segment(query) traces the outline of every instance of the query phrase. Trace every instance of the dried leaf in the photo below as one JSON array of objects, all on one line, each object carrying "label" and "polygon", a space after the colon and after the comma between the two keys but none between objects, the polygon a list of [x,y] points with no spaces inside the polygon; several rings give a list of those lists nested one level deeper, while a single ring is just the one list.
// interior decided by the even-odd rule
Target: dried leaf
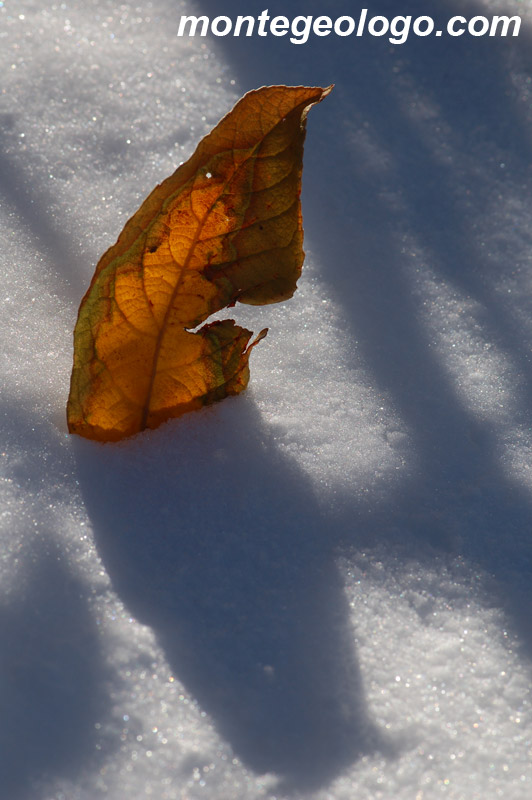
[{"label": "dried leaf", "polygon": [[199,145],[193,156],[152,192],[124,228],[115,245],[104,254],[80,307],[74,334],[74,362],[67,413],[69,431],[99,441],[115,441],[212,402],[242,391],[249,381],[249,351],[267,333],[264,329],[250,345],[251,332],[228,320],[208,324],[192,332],[212,314],[237,301],[252,304],[274,303],[292,297],[303,264],[301,211],[299,202],[306,117],[309,107],[323,99],[331,89],[273,86],[247,93]]}]

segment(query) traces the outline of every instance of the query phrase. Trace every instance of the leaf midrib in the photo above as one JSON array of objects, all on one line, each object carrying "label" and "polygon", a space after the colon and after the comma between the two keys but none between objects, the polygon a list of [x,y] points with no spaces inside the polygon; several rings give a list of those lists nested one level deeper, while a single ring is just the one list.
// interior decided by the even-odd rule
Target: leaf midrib
[{"label": "leaf midrib", "polygon": [[143,407],[140,423],[140,430],[144,430],[147,425],[153,391],[158,371],[157,367],[163,339],[166,333],[167,323],[184,278],[200,236],[205,224],[215,205],[225,193],[228,186],[238,172],[252,156],[256,156],[256,152],[270,132],[268,132],[253,148],[247,157],[242,160],[238,167],[224,185],[221,192],[206,210],[202,219],[198,222],[198,226],[181,269],[180,275],[173,290],[156,339],[152,365],[145,403]]}]

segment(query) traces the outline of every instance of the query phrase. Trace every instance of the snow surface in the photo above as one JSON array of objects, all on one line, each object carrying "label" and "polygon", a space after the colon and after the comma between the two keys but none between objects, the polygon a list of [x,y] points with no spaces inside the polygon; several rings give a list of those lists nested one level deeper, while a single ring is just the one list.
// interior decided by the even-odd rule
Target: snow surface
[{"label": "snow surface", "polygon": [[[442,21],[455,14],[522,13],[525,24],[519,39],[414,39],[394,48],[385,39],[319,39],[298,47],[283,39],[179,39],[176,34],[181,13],[230,14],[354,14],[355,3],[152,0],[148,2],[2,0],[0,4],[0,169],[2,441],[0,585],[0,797],[4,800],[188,799],[418,800],[531,797],[532,519],[532,14],[529,3],[452,0],[364,2],[371,14],[430,13]],[[298,294],[280,306],[234,309],[240,322],[271,333],[252,354],[252,382],[247,393],[117,445],[97,445],[67,435],[64,414],[71,364],[71,336],[77,308],[98,259],[148,192],[192,152],[197,142],[245,90],[272,83],[336,84],[335,91],[309,115],[303,194],[307,259]]]}]

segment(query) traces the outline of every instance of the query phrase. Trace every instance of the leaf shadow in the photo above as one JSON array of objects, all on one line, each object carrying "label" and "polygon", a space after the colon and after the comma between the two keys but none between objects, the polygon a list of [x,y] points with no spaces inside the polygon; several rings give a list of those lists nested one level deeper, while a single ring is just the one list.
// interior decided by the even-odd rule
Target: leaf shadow
[{"label": "leaf shadow", "polygon": [[0,783],[3,795],[13,800],[29,800],[41,795],[41,789],[59,778],[76,779],[92,758],[97,760],[95,722],[105,718],[106,699],[101,685],[105,669],[102,663],[96,627],[88,609],[86,591],[66,567],[59,549],[43,530],[38,539],[33,541],[31,554],[27,554],[16,584],[0,605],[0,634],[3,645],[0,660],[1,687],[0,694]]},{"label": "leaf shadow", "polygon": [[315,504],[312,491],[292,461],[280,454],[249,397],[224,401],[223,407],[176,421],[117,446],[103,446],[81,440],[75,444],[80,484],[94,529],[98,550],[120,597],[135,616],[153,629],[174,673],[206,712],[242,762],[258,773],[274,772],[285,788],[300,789],[324,785],[364,753],[379,751],[392,752],[393,748],[369,718],[342,581],[325,534],[326,524]]}]

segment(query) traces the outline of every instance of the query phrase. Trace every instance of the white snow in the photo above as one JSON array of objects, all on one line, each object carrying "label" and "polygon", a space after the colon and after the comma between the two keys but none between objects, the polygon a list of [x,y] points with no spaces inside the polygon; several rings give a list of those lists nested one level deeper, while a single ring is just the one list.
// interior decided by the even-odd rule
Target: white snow
[{"label": "white snow", "polygon": [[[524,27],[518,39],[413,39],[395,48],[383,38],[316,38],[299,47],[279,38],[177,38],[180,14],[258,14],[266,4],[240,0],[152,0],[148,2],[3,0],[0,4],[0,226],[2,278],[0,557],[0,795],[7,800],[131,800],[256,800],[416,800],[532,797],[531,616],[532,510],[532,13],[526,3],[436,0],[432,3],[367,2],[372,14],[429,13],[443,21],[454,14],[521,13]],[[99,258],[155,183],[166,177],[245,90],[272,83],[336,85],[334,92],[309,114],[303,189],[306,263],[297,295],[280,306],[234,308],[236,318],[257,332],[268,325],[270,336],[253,351],[249,391],[116,445],[99,445],[67,435],[64,416],[77,308]],[[270,4],[270,14],[333,14],[322,2]],[[353,13],[352,4],[337,0],[333,16]]]}]

